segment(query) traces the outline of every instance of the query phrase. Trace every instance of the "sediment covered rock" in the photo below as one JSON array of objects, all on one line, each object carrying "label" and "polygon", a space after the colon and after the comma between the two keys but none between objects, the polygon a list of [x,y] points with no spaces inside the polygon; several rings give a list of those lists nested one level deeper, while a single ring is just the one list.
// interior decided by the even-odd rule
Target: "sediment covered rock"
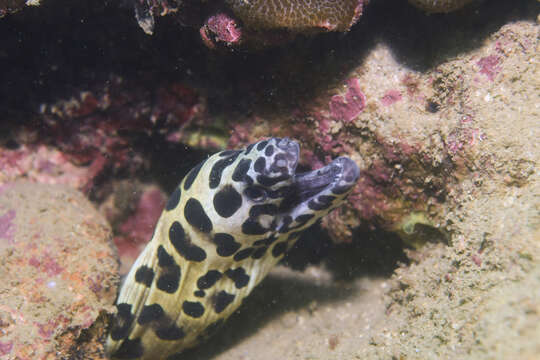
[{"label": "sediment covered rock", "polygon": [[0,357],[8,359],[65,359],[70,358],[105,359],[102,343],[108,320],[107,314],[112,312],[118,282],[116,254],[112,245],[110,228],[89,202],[80,192],[64,186],[39,184],[19,181],[0,186],[0,276],[3,280],[0,291],[2,298],[0,309],[0,321],[2,328],[0,339]]}]

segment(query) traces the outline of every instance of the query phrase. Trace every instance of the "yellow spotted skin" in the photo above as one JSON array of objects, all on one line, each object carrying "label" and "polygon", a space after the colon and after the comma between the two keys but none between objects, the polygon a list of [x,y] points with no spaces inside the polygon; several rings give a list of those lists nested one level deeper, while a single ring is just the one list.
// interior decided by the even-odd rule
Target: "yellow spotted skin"
[{"label": "yellow spotted skin", "polygon": [[303,231],[342,202],[359,177],[358,168],[351,159],[340,157],[322,169],[300,174],[296,173],[299,154],[299,145],[291,139],[270,138],[251,145],[245,149],[224,151],[211,156],[189,172],[172,194],[156,226],[153,237],[134,264],[124,282],[117,301],[117,313],[113,321],[107,343],[107,350],[112,359],[165,359],[197,344],[211,335],[240,305],[242,301],[293,245]]}]

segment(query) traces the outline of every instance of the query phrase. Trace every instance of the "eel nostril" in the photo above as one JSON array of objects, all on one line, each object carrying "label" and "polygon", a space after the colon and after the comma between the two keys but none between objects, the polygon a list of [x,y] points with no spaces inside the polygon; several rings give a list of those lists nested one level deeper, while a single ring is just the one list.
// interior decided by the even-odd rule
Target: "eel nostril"
[{"label": "eel nostril", "polygon": [[276,145],[282,150],[286,151],[290,151],[295,146],[296,142],[291,140],[288,138],[282,138]]},{"label": "eel nostril", "polygon": [[293,163],[297,160],[299,156],[300,150],[299,144],[295,141],[288,138],[284,138],[282,139],[276,143],[276,146],[281,150],[285,152],[287,161]]}]

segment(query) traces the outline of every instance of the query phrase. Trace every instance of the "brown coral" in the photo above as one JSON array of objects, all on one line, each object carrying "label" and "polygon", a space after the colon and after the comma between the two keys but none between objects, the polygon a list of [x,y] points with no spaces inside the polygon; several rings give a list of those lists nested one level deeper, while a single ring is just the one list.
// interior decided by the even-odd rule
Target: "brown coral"
[{"label": "brown coral", "polygon": [[294,32],[306,32],[323,29],[331,31],[346,31],[355,23],[362,13],[362,8],[365,1],[361,0],[345,0],[341,1],[329,0],[254,0],[250,1],[238,0],[226,0],[226,2],[236,15],[249,27],[261,29],[269,29],[284,28]]}]

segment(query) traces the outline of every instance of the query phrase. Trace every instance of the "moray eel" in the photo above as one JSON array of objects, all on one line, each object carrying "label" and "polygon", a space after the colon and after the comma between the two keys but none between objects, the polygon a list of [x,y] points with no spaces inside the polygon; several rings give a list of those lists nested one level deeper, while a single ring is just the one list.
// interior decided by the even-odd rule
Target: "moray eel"
[{"label": "moray eel", "polygon": [[359,177],[359,168],[350,158],[340,157],[321,169],[303,173],[296,173],[299,156],[299,144],[287,138],[272,138],[249,145],[246,149],[222,151],[208,158],[190,171],[171,195],[157,224],[152,238],[133,265],[122,286],[117,301],[117,313],[112,323],[106,349],[113,359],[164,359],[195,345],[208,337],[241,305],[242,301],[294,244],[304,230],[342,203]]}]

